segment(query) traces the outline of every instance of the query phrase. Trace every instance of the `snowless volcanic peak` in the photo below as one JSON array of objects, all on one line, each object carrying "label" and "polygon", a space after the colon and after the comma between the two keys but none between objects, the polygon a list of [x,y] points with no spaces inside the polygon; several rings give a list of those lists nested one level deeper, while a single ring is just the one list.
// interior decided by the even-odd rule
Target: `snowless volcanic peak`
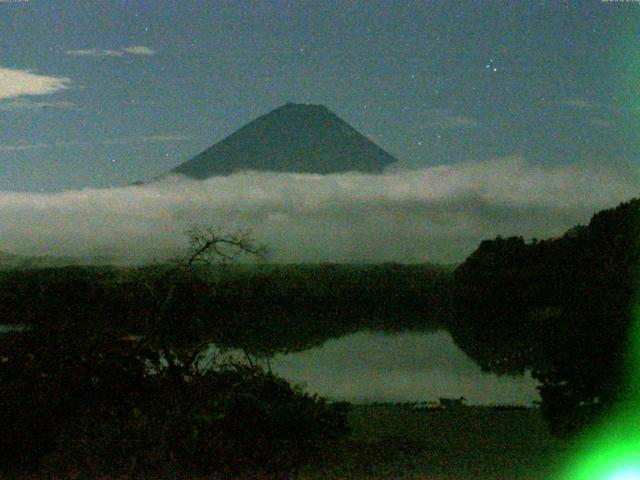
[{"label": "snowless volcanic peak", "polygon": [[288,103],[252,121],[232,134],[171,171],[199,179],[246,170],[327,174],[339,172],[355,171],[375,173],[396,162],[395,158],[360,133],[325,107],[321,105]]}]

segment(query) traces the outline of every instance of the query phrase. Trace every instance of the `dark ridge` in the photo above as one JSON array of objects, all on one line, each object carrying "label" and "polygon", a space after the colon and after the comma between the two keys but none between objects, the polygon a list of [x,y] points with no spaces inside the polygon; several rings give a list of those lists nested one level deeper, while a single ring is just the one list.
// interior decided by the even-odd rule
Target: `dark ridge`
[{"label": "dark ridge", "polygon": [[397,161],[394,157],[368,139],[324,106],[318,105],[288,103],[264,115],[257,118],[216,144],[170,171],[199,179],[220,175],[227,175],[237,171],[247,170],[327,174],[332,173],[354,171],[374,173],[382,172],[385,167]]}]

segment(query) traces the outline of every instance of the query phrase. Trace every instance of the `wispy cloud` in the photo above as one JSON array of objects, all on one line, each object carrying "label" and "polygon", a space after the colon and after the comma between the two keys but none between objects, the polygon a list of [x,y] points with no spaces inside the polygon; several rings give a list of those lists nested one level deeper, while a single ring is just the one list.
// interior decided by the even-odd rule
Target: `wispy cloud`
[{"label": "wispy cloud", "polygon": [[620,106],[618,105],[600,102],[595,102],[591,100],[582,98],[573,98],[558,102],[562,105],[576,109],[587,110],[601,110],[619,112],[628,111],[632,111],[637,110],[637,108]]},{"label": "wispy cloud", "polygon": [[156,51],[146,46],[137,45],[137,46],[124,47],[119,49],[99,49],[95,48],[83,49],[74,49],[65,51],[66,55],[81,57],[91,57],[95,58],[106,57],[124,57],[125,55],[148,56],[155,55]]},{"label": "wispy cloud", "polygon": [[42,95],[51,94],[69,88],[71,80],[65,77],[55,77],[35,74],[25,70],[19,70],[0,67],[0,100],[19,97],[27,95]]},{"label": "wispy cloud", "polygon": [[155,55],[156,51],[146,46],[130,46],[132,47],[128,47],[121,49],[125,52],[134,55],[144,55],[148,56]]},{"label": "wispy cloud", "polygon": [[604,119],[589,119],[588,121],[590,125],[600,128],[613,128],[614,124],[610,120]]},{"label": "wispy cloud", "polygon": [[11,145],[0,145],[0,152],[14,152],[45,149],[60,148],[73,147],[91,145],[91,142],[75,141],[57,141],[50,143],[29,143],[25,142]]},{"label": "wispy cloud", "polygon": [[447,129],[458,128],[475,128],[481,125],[474,119],[468,116],[460,115],[445,109],[433,109],[426,112],[425,113],[427,120],[420,125],[424,128],[443,128]]},{"label": "wispy cloud", "polygon": [[88,255],[109,254],[131,261],[161,258],[184,251],[186,245],[184,231],[195,224],[215,225],[230,229],[250,227],[258,239],[271,247],[271,260],[279,262],[326,261],[344,262],[379,261],[423,262],[428,261],[450,262],[461,260],[475,249],[482,239],[513,235],[542,238],[557,236],[576,224],[586,222],[595,212],[636,196],[640,188],[640,171],[632,166],[607,164],[550,166],[532,164],[519,157],[490,161],[462,163],[376,175],[352,173],[323,175],[247,172],[200,181],[173,176],[144,186],[113,189],[97,189],[48,194],[0,192],[0,244],[4,250],[28,254]]},{"label": "wispy cloud", "polygon": [[573,99],[568,99],[561,102],[563,105],[580,109],[594,108],[596,105],[588,100],[579,98],[575,98]]},{"label": "wispy cloud", "polygon": [[64,148],[94,145],[120,145],[139,144],[162,143],[173,143],[188,140],[192,137],[181,135],[155,135],[153,136],[137,136],[116,138],[91,141],[58,141],[47,143],[21,143],[9,145],[0,145],[0,152],[22,151],[42,149]]},{"label": "wispy cloud", "polygon": [[118,145],[140,143],[168,143],[184,141],[189,139],[192,137],[181,135],[156,135],[152,136],[127,137],[103,140],[97,143],[108,145]]},{"label": "wispy cloud", "polygon": [[24,99],[17,99],[19,100],[4,101],[0,101],[0,111],[37,110],[47,108],[65,109],[78,107],[75,103],[67,101],[36,101]]},{"label": "wispy cloud", "polygon": [[14,152],[34,150],[51,148],[51,144],[39,143],[34,143],[30,144],[24,144],[4,145],[0,145],[0,152]]},{"label": "wispy cloud", "polygon": [[83,57],[120,57],[124,56],[124,52],[119,50],[103,49],[97,49],[94,48],[90,49],[86,49],[68,50],[65,52],[67,55]]}]

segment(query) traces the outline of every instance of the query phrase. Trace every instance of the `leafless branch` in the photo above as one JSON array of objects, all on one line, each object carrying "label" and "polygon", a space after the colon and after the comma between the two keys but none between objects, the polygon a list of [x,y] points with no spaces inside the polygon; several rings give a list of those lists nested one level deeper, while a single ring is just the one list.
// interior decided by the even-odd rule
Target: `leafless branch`
[{"label": "leafless branch", "polygon": [[[200,343],[178,353],[171,348],[171,341],[165,338],[158,338],[158,333],[162,328],[162,318],[167,307],[173,299],[177,279],[189,271],[195,263],[203,263],[207,264],[218,263],[224,264],[243,255],[252,255],[261,259],[266,257],[267,250],[265,246],[256,244],[249,231],[238,231],[234,233],[227,233],[211,227],[195,227],[188,231],[190,251],[186,261],[179,261],[177,266],[164,274],[165,291],[159,292],[160,296],[152,306],[149,315],[149,325],[151,331],[139,341],[149,346],[154,343],[159,344],[161,352],[165,352],[165,360],[174,368],[182,367],[191,371],[197,370],[197,360],[211,340],[206,338]],[[245,355],[250,365],[254,364],[253,360],[245,348]],[[153,294],[158,285],[144,285]]]},{"label": "leafless branch", "polygon": [[249,254],[262,259],[266,256],[267,250],[264,245],[257,245],[248,231],[240,231],[226,235],[214,228],[206,228],[196,227],[186,232],[189,237],[190,248],[191,252],[187,261],[187,265],[191,265],[197,262],[211,263],[213,261],[220,261],[223,263],[234,260],[241,255]]}]

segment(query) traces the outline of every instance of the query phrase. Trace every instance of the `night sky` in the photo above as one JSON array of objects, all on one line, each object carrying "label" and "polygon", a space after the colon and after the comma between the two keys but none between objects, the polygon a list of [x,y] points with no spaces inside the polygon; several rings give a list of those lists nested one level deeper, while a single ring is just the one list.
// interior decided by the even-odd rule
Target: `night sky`
[{"label": "night sky", "polygon": [[0,190],[40,192],[119,186],[161,175],[255,118],[289,101],[323,104],[398,158],[405,167],[420,167],[519,155],[534,164],[553,165],[580,162],[630,162],[635,166],[639,160],[638,95],[640,3],[589,1],[486,2],[372,1],[149,1],[1,0],[0,13]]},{"label": "night sky", "polygon": [[[253,229],[256,237],[271,247],[273,261],[460,262],[483,240],[498,235],[523,235],[525,239],[555,237],[599,211],[636,196],[640,190],[640,2],[591,0],[578,2],[283,1],[242,2],[188,1],[152,1],[0,0],[0,251],[32,255],[107,255],[134,261],[163,258],[185,246],[184,231],[197,224]],[[288,102],[323,104],[399,159],[399,166],[381,175],[347,174],[321,176],[246,172],[199,182],[171,177],[144,187],[124,187],[137,181],[154,179],[235,131],[246,123]]]}]

